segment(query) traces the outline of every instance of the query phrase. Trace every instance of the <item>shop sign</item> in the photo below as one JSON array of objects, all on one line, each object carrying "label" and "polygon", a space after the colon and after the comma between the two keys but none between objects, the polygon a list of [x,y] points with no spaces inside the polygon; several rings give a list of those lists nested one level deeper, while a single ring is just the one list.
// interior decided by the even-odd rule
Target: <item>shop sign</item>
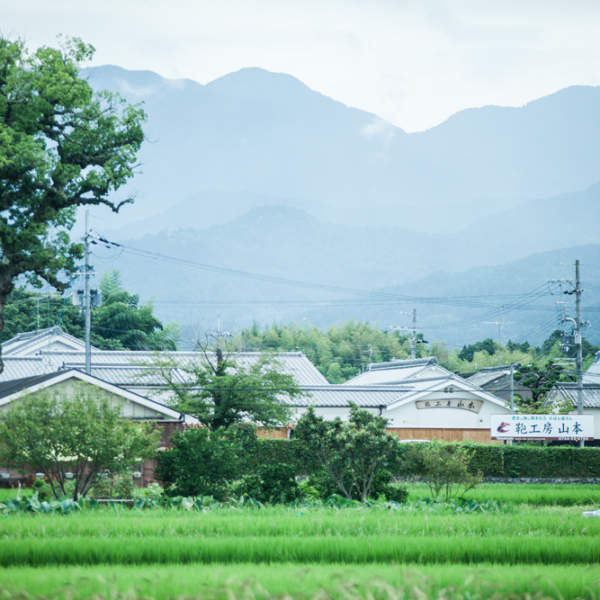
[{"label": "shop sign", "polygon": [[491,438],[501,440],[550,440],[573,441],[585,441],[594,439],[594,415],[522,415],[504,414],[504,415],[491,415]]},{"label": "shop sign", "polygon": [[444,408],[460,409],[478,413],[483,405],[483,401],[479,400],[474,400],[451,398],[453,399],[428,400],[416,401],[417,409]]}]

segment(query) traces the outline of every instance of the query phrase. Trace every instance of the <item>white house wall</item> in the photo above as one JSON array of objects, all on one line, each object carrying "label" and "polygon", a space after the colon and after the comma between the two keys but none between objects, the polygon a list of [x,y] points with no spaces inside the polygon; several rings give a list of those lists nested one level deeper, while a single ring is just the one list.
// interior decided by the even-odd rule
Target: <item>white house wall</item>
[{"label": "white house wall", "polygon": [[[383,412],[388,416],[390,427],[399,428],[468,429],[491,429],[491,414],[501,414],[510,413],[510,409],[484,400],[479,413],[459,408],[417,408],[416,400],[409,400],[404,404],[394,409]],[[443,403],[449,400],[449,395],[442,392],[435,392],[418,398],[418,402],[429,401],[434,405],[438,400]],[[453,401],[463,400],[466,405],[471,401],[481,401],[482,397],[473,393],[465,392],[457,392],[451,395]]]},{"label": "white house wall", "polygon": [[[42,394],[47,393],[56,394],[60,397],[67,398],[72,397],[84,386],[92,389],[94,393],[107,398],[112,406],[120,406],[123,418],[134,419],[160,419],[162,416],[156,411],[112,393],[93,386],[88,386],[74,379],[70,379],[65,381],[57,383],[37,393]],[[12,402],[7,403],[1,406],[0,409],[4,412],[8,411],[14,403],[20,401],[17,399]],[[23,391],[23,397],[27,395],[27,391]]]}]

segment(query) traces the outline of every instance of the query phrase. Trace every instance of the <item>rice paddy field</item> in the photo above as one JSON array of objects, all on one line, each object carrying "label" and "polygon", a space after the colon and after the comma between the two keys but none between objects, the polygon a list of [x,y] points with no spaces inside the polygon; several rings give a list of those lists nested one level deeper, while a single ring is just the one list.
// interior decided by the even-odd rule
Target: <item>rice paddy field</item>
[{"label": "rice paddy field", "polygon": [[478,500],[499,500],[480,510],[467,511],[459,505],[430,503],[424,486],[413,485],[409,503],[396,509],[381,505],[340,508],[319,506],[248,508],[223,507],[204,511],[195,510],[106,508],[59,514],[8,513],[0,516],[0,598],[38,599],[47,598],[183,600],[193,598],[233,600],[292,599],[387,600],[549,598],[564,600],[579,598],[600,599],[600,518],[583,518],[580,513],[600,508],[599,486],[557,485],[489,485],[482,486],[469,495]]}]

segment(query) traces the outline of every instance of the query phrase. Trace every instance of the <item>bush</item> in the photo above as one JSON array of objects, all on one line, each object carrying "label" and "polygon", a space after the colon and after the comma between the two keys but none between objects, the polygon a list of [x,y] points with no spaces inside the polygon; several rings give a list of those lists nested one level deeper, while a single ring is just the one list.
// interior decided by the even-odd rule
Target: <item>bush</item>
[{"label": "bush", "polygon": [[566,446],[542,447],[512,446],[502,446],[504,467],[503,472],[504,477],[557,478],[577,478],[600,477],[600,448],[578,448]]},{"label": "bush", "polygon": [[481,472],[474,474],[470,472],[469,465],[473,455],[473,450],[462,444],[445,444],[435,440],[429,443],[412,444],[405,458],[408,470],[423,476],[431,492],[432,497],[437,499],[443,491],[445,502],[457,495],[463,495],[468,491],[476,487],[483,479]]},{"label": "bush", "polygon": [[238,437],[232,433],[229,437],[224,430],[211,431],[207,428],[195,428],[176,433],[170,439],[174,447],[159,454],[156,476],[163,483],[166,494],[173,496],[213,496],[219,500],[225,500],[228,484],[239,476],[241,462],[238,457],[243,455],[241,443]]},{"label": "bush", "polygon": [[49,501],[54,498],[51,486],[44,481],[45,480],[36,479],[32,486],[33,493],[37,492],[39,501]]},{"label": "bush", "polygon": [[90,492],[90,497],[97,499],[132,499],[135,494],[135,487],[131,472],[116,474],[109,474],[105,477],[101,477]]},{"label": "bush", "polygon": [[264,465],[260,467],[257,474],[253,475],[248,475],[241,481],[232,486],[231,491],[232,495],[242,495],[259,501],[263,503],[288,503],[301,498],[301,490],[295,478],[295,470],[293,466],[286,464],[274,464],[270,465]]},{"label": "bush", "polygon": [[[380,469],[374,476],[369,497],[369,499],[377,499],[384,494],[386,500],[401,503],[407,502],[408,496],[408,491],[404,485],[393,484],[393,476],[391,472],[385,469]],[[335,494],[339,494],[339,488],[332,478],[326,473],[324,469],[320,469],[309,477],[305,485],[313,494],[315,491],[320,499],[324,500]],[[357,500],[361,500],[358,490],[354,490],[353,499]]]}]

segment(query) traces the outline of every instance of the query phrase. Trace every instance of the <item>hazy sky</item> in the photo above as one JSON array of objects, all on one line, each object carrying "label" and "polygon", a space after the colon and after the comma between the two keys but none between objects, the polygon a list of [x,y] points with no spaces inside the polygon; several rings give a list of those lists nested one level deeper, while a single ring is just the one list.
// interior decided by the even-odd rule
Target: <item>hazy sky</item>
[{"label": "hazy sky", "polygon": [[129,69],[149,69],[169,78],[186,77],[204,83],[242,67],[257,66],[294,75],[314,89],[347,104],[375,113],[410,132],[434,126],[460,109],[491,104],[516,106],[574,84],[600,85],[600,0],[585,0],[167,0],[0,0],[0,33],[26,39],[30,47],[53,44],[58,33],[81,37],[98,49],[93,65],[116,64]]}]

